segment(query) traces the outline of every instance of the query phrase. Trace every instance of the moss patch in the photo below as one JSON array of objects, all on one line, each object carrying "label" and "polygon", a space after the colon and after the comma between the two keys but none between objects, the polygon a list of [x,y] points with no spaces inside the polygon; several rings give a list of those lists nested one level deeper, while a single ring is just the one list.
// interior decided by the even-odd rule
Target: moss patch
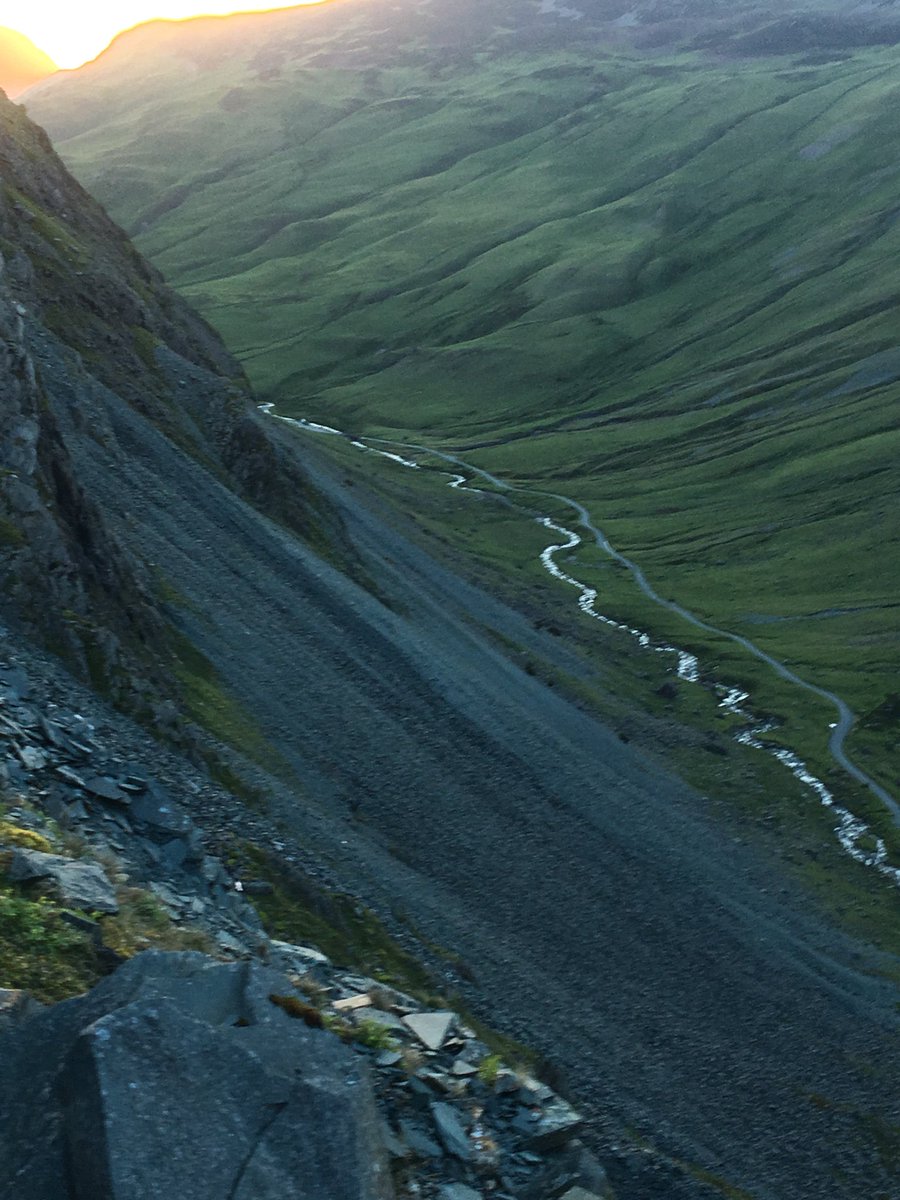
[{"label": "moss patch", "polygon": [[67,926],[60,919],[62,908],[45,897],[30,899],[10,887],[0,885],[0,987],[26,990],[43,1002],[51,1003],[85,991],[95,983],[100,976],[94,948],[86,935]]}]

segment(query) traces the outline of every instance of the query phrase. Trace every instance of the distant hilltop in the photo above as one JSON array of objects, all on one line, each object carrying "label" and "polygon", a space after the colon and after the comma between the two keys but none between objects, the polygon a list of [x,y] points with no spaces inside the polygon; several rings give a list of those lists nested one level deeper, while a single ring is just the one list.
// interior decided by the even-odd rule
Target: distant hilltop
[{"label": "distant hilltop", "polygon": [[37,82],[58,70],[57,66],[52,59],[31,42],[26,36],[14,30],[0,26],[0,86],[12,100]]}]

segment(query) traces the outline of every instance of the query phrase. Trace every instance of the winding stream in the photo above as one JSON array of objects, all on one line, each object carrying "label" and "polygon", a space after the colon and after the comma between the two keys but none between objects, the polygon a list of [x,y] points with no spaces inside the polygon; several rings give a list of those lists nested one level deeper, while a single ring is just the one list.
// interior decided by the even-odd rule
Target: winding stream
[{"label": "winding stream", "polygon": [[[823,806],[830,809],[836,822],[833,830],[842,848],[855,860],[879,872],[900,888],[900,870],[888,863],[886,847],[862,820],[836,803],[832,794],[794,751],[761,740],[774,727],[748,709],[749,694],[736,687],[703,676],[697,657],[669,643],[655,641],[645,632],[612,619],[597,610],[598,591],[567,573],[557,562],[557,555],[572,554],[585,538],[542,514],[534,519],[564,540],[548,545],[539,556],[546,571],[557,580],[578,590],[578,606],[587,616],[631,635],[648,651],[676,656],[678,676],[687,682],[698,684],[714,692],[723,710],[742,719],[743,725],[734,735],[737,742],[771,754],[813,791]],[[406,455],[414,453],[436,458],[467,473],[451,475],[450,488],[478,493],[484,489],[469,486],[469,479],[477,478],[506,494],[514,492],[551,499],[570,508],[594,543],[607,555],[626,568],[647,598],[698,628],[734,642],[774,670],[781,678],[830,702],[836,710],[838,720],[832,725],[828,748],[834,760],[855,779],[869,789],[886,807],[900,825],[900,805],[888,792],[848,759],[843,746],[856,718],[849,707],[839,696],[807,681],[741,635],[715,627],[679,605],[660,596],[650,584],[640,567],[614,548],[581,503],[560,494],[516,487],[456,457],[429,447],[376,438],[362,439],[348,438],[354,447],[386,458],[408,469],[422,470],[420,462]],[[259,405],[261,412],[310,433],[349,437],[337,428],[278,415],[271,403]]]}]

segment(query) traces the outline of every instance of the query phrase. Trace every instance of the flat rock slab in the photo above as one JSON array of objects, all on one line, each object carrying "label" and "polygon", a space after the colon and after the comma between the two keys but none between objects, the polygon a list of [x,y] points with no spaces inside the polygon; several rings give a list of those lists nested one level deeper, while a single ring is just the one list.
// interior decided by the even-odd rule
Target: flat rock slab
[{"label": "flat rock slab", "polygon": [[544,1108],[538,1120],[532,1122],[526,1118],[517,1123],[522,1130],[527,1133],[526,1145],[539,1152],[555,1149],[566,1144],[583,1125],[583,1117],[561,1098],[557,1097]]},{"label": "flat rock slab", "polygon": [[453,1076],[460,1078],[470,1077],[477,1074],[478,1070],[477,1065],[459,1058],[453,1064],[451,1070]]},{"label": "flat rock slab", "polygon": [[435,1051],[439,1050],[443,1044],[457,1015],[452,1012],[425,1012],[412,1014],[402,1017],[403,1022],[419,1039],[429,1049]]},{"label": "flat rock slab", "polygon": [[401,1119],[399,1123],[400,1132],[404,1143],[415,1156],[422,1158],[440,1159],[444,1157],[444,1151],[440,1145],[416,1124],[406,1119]]},{"label": "flat rock slab", "polygon": [[326,955],[314,948],[272,939],[270,944],[274,948],[286,954],[313,963],[329,966],[331,962]]},{"label": "flat rock slab", "polygon": [[122,791],[114,780],[108,777],[100,776],[95,776],[85,779],[84,788],[92,795],[105,801],[128,807],[131,803],[131,796]]},{"label": "flat rock slab", "polygon": [[446,1103],[431,1103],[431,1110],[439,1137],[447,1152],[462,1161],[467,1162],[473,1160],[474,1150],[464,1125],[456,1109]]},{"label": "flat rock slab", "polygon": [[342,1012],[350,1012],[366,1008],[371,1007],[372,1001],[370,995],[356,995],[336,1000],[332,1005],[335,1011]]},{"label": "flat rock slab", "polygon": [[187,813],[176,804],[165,790],[155,783],[151,783],[143,794],[134,797],[131,801],[131,817],[164,834],[184,836],[192,830],[193,824]]},{"label": "flat rock slab", "polygon": [[462,1184],[445,1184],[440,1187],[438,1195],[440,1200],[483,1200],[482,1193]]},{"label": "flat rock slab", "polygon": [[9,877],[14,881],[26,881],[30,879],[50,878],[65,904],[75,908],[115,915],[119,910],[114,889],[99,864],[79,861],[37,851],[20,849],[14,853],[9,870]]}]

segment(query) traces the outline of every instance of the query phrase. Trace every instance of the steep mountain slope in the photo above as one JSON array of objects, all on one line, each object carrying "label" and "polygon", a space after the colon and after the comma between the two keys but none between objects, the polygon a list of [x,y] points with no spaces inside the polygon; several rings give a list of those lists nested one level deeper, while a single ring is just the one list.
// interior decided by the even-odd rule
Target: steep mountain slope
[{"label": "steep mountain slope", "polygon": [[[39,637],[123,706],[153,718],[162,695],[183,696],[188,683],[182,634],[164,610],[168,583],[139,546],[140,512],[130,488],[129,446],[116,439],[115,424],[124,422],[151,432],[167,449],[167,470],[177,476],[189,463],[222,487],[244,495],[289,527],[340,557],[341,531],[332,517],[317,512],[317,499],[293,460],[280,453],[260,426],[243,386],[243,373],[213,333],[136,252],[125,236],[67,173],[42,132],[5,99],[0,106],[0,299],[3,467],[0,476],[0,550],[5,578],[1,605],[6,620]],[[125,519],[117,526],[90,484],[92,475],[104,475],[116,491]],[[156,486],[165,495],[165,470]]]},{"label": "steep mountain slope", "polygon": [[[318,454],[284,425],[257,420],[229,377],[234,368],[206,327],[172,296],[62,169],[20,111],[4,105],[4,202],[8,341],[2,388],[22,411],[3,443],[30,493],[7,492],[9,620],[39,622],[43,579],[55,609],[64,604],[116,631],[127,652],[173,676],[189,709],[256,761],[255,780],[267,791],[270,842],[370,903],[441,961],[477,1009],[557,1060],[594,1117],[592,1137],[605,1154],[621,1200],[697,1200],[742,1192],[759,1200],[889,1197],[896,1177],[897,960],[832,929],[776,859],[759,849],[753,822],[732,827],[717,808],[542,679],[509,647],[521,647],[562,674],[604,687],[609,663],[584,657],[533,611],[518,612],[434,560],[414,527],[384,505],[360,469]],[[35,560],[28,515],[49,501],[44,519],[66,554],[54,572]],[[838,850],[815,842],[807,848],[829,877],[843,881]],[[69,489],[51,490],[57,476],[70,477],[91,509],[88,537]],[[96,577],[106,560],[121,561],[124,578],[104,594]],[[142,652],[134,607],[150,624]],[[24,452],[40,418],[36,458]],[[338,561],[356,568],[357,582],[336,568]],[[853,907],[869,902],[861,882]]]},{"label": "steep mountain slope", "polygon": [[[780,18],[758,4],[490,3],[341,2],[320,9],[141,29],[123,37],[96,65],[28,95],[70,162],[163,269],[221,330],[263,393],[283,410],[346,428],[457,447],[478,466],[576,497],[664,592],[718,625],[750,637],[805,676],[843,695],[862,718],[854,753],[889,789],[896,785],[896,739],[889,719],[897,672],[897,363],[894,145],[897,72],[897,7],[793,3]],[[787,724],[784,738],[824,768],[827,722],[760,668],[725,648],[726,668]],[[628,581],[597,574],[607,612],[627,621],[643,613]],[[723,648],[695,631],[673,630],[658,613],[649,616],[667,636],[681,635],[707,661],[722,661]]]},{"label": "steep mountain slope", "polygon": [[54,73],[57,69],[56,64],[26,37],[12,29],[0,26],[0,87],[11,97],[16,97],[40,80]]}]

